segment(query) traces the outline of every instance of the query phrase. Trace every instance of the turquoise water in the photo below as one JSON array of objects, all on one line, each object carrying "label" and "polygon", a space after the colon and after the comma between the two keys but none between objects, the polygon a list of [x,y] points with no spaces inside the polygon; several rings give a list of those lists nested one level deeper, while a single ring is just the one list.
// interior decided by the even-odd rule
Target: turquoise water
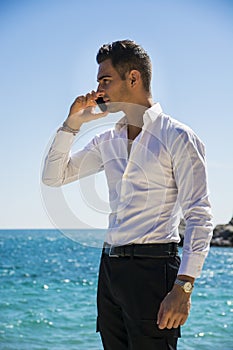
[{"label": "turquoise water", "polygon": [[[67,238],[55,230],[22,230],[1,230],[0,236],[0,350],[11,350],[75,350],[98,350],[102,348],[99,336],[95,331],[96,309],[96,290],[100,252],[100,249],[81,245]],[[179,350],[189,350],[194,349],[207,350],[211,349],[232,350],[233,346],[232,336],[233,332],[233,248],[211,248],[201,278],[196,281],[195,288],[192,299],[192,308],[190,316],[182,332],[182,338],[179,343]]]}]

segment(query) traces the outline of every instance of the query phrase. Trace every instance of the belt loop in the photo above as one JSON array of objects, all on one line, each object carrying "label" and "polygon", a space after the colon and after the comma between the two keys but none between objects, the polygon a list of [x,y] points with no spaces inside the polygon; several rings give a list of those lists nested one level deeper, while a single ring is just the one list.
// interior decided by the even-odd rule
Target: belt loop
[{"label": "belt loop", "polygon": [[108,253],[109,257],[119,257],[119,255],[115,254],[114,253],[114,248],[115,248],[112,244],[109,249],[109,255]]},{"label": "belt loop", "polygon": [[133,259],[134,257],[134,246],[136,245],[132,244],[131,246],[130,255],[130,259]]}]

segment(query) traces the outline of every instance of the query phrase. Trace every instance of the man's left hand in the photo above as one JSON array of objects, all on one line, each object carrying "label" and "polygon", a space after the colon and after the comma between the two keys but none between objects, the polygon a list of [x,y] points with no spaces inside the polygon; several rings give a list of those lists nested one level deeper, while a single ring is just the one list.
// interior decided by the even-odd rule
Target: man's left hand
[{"label": "man's left hand", "polygon": [[158,313],[157,322],[159,329],[169,328],[167,329],[176,328],[185,323],[188,317],[190,311],[191,305],[191,295],[184,292],[180,286],[174,285],[173,289],[167,295],[162,302]]}]

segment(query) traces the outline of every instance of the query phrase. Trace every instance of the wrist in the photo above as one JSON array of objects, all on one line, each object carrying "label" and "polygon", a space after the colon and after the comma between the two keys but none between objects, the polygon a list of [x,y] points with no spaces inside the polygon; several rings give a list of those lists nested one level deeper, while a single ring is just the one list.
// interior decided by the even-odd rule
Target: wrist
[{"label": "wrist", "polygon": [[186,301],[191,299],[192,293],[188,293],[184,292],[184,290],[178,285],[174,284],[173,289],[172,287],[172,292],[181,300]]},{"label": "wrist", "polygon": [[68,127],[75,130],[80,130],[81,126],[82,126],[82,122],[78,120],[76,119],[78,118],[72,118],[72,115],[69,114],[66,120],[64,121],[63,125],[64,127],[64,124]]},{"label": "wrist", "polygon": [[75,137],[76,135],[79,131],[79,129],[75,129],[70,127],[66,122],[67,121],[65,121],[62,126],[62,127],[59,128],[58,131],[64,131],[70,133],[72,133]]},{"label": "wrist", "polygon": [[182,280],[180,281],[191,282],[189,283],[194,284],[195,280],[196,279],[192,277],[187,275],[183,275],[179,274],[181,275],[177,275],[177,279]]},{"label": "wrist", "polygon": [[183,279],[180,279],[178,275],[174,283],[174,288],[178,289],[183,293],[187,295],[191,295],[192,292],[194,287],[194,284],[190,281],[186,279],[187,280]]}]

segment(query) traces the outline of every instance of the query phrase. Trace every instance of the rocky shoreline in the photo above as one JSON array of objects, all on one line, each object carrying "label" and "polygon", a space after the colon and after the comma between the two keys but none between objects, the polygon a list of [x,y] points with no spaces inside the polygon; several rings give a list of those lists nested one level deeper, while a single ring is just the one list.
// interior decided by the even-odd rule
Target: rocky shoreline
[{"label": "rocky shoreline", "polygon": [[[213,231],[213,236],[210,244],[211,246],[220,247],[233,247],[233,216],[232,219],[226,224],[222,224],[216,225],[216,226]],[[179,232],[181,239],[180,244],[178,245],[183,246],[184,233],[185,229],[185,221],[182,219],[179,226]]]}]

